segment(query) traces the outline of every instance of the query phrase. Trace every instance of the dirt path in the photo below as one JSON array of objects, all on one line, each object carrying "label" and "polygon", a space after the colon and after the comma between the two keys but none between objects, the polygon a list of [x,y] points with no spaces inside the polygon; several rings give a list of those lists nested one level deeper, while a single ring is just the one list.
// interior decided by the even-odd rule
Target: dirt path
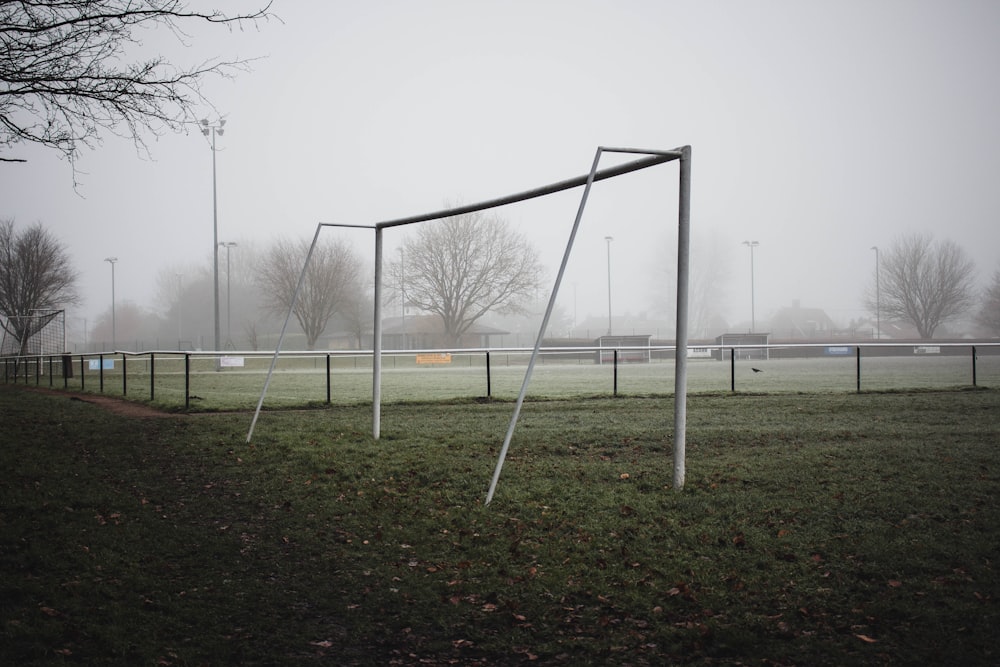
[{"label": "dirt path", "polygon": [[179,418],[184,415],[162,411],[146,405],[118,397],[53,389],[41,387],[25,386],[19,389],[56,396],[64,397],[70,400],[77,400],[93,404],[109,412],[119,415],[140,418]]}]

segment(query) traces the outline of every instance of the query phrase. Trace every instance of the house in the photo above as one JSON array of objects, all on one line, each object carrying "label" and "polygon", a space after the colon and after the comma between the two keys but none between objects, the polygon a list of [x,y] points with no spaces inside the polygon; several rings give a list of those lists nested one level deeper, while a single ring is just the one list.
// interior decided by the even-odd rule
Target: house
[{"label": "house", "polygon": [[771,319],[770,328],[771,333],[774,338],[784,340],[809,339],[821,338],[828,339],[833,337],[840,332],[830,317],[821,308],[803,308],[798,301],[794,301],[792,307],[779,310]]},{"label": "house", "polygon": [[441,349],[464,348],[489,348],[502,336],[510,332],[475,322],[456,344],[445,335],[443,323],[441,317],[435,314],[408,316],[387,318],[383,322],[383,348],[388,349]]},{"label": "house", "polygon": [[[733,350],[733,355],[728,358],[748,359],[769,359],[769,333],[748,333],[726,333],[716,337],[715,344],[720,347],[714,351],[713,356],[718,360],[726,360],[727,347]],[[760,346],[758,347],[742,347],[744,346]],[[738,347],[742,348],[737,352]]]}]

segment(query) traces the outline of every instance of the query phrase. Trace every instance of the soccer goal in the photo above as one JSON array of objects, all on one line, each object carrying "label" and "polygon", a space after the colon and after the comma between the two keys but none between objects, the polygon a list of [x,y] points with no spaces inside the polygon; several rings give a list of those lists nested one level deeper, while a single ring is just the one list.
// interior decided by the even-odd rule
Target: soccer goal
[{"label": "soccer goal", "polygon": [[[49,355],[62,354],[66,349],[65,310],[40,310],[28,315],[10,315],[0,314],[0,358],[13,358],[15,378],[18,371],[19,365],[23,362],[27,371],[28,360]],[[44,372],[44,364],[38,367],[38,372]]]},{"label": "soccer goal", "polygon": [[0,315],[0,327],[2,331],[0,338],[0,356],[40,356],[63,353],[66,347],[65,328],[65,310],[53,310],[51,311],[38,311],[29,315]]},{"label": "soccer goal", "polygon": [[[304,282],[309,264],[321,232],[326,227],[339,227],[373,229],[375,237],[372,407],[373,411],[373,438],[380,438],[381,421],[383,238],[385,230],[491,209],[580,187],[583,191],[542,321],[487,493],[486,504],[493,498],[541,347],[592,187],[595,183],[673,161],[680,161],[677,228],[678,240],[677,270],[674,417],[673,455],[674,459],[673,487],[677,490],[683,489],[685,475],[688,311],[688,270],[689,266],[691,147],[684,146],[673,150],[657,150],[598,147],[590,170],[587,174],[530,190],[474,204],[464,205],[440,211],[380,222],[373,225],[322,223],[318,224],[292,299],[247,436],[247,443],[251,440],[295,305]],[[600,170],[602,156],[609,154],[634,154],[642,157]]]}]

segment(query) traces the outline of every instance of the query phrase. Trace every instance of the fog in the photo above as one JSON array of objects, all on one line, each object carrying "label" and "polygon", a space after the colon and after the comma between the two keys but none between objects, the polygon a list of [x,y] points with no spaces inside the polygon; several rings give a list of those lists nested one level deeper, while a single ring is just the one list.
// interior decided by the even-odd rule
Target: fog
[{"label": "fog", "polygon": [[[186,48],[169,36],[151,35],[145,45],[187,65],[213,56],[256,58],[249,74],[207,81],[204,92],[217,105],[203,116],[228,120],[217,151],[218,240],[238,242],[231,261],[240,262],[240,246],[262,247],[278,236],[311,237],[318,222],[366,224],[439,209],[447,202],[484,200],[587,173],[598,145],[665,149],[692,145],[692,233],[701,270],[718,278],[717,310],[732,329],[746,329],[751,318],[750,253],[743,241],[754,241],[754,318],[759,322],[792,303],[824,309],[840,327],[866,315],[863,293],[874,272],[873,246],[887,247],[900,233],[929,233],[958,242],[975,261],[982,284],[1000,265],[1000,93],[994,74],[1000,59],[1000,3],[899,1],[773,2],[463,2],[296,3],[278,0],[272,8],[280,18],[243,31],[193,29]],[[205,137],[194,126],[189,134],[149,138],[150,157],[122,138],[109,135],[99,149],[82,153],[74,169],[56,154],[22,146],[16,152],[27,164],[0,164],[0,218],[14,218],[19,226],[40,222],[66,245],[80,274],[81,306],[71,311],[69,323],[98,319],[111,304],[110,256],[116,256],[116,301],[157,309],[157,274],[210,263],[212,251],[212,155]],[[560,307],[577,322],[608,317],[609,253],[613,315],[662,316],[675,265],[677,169],[674,162],[596,185],[561,292]],[[579,190],[500,211],[535,242],[554,278],[579,199]],[[371,253],[372,232],[332,230]],[[386,252],[393,252],[407,230],[389,230]]]}]

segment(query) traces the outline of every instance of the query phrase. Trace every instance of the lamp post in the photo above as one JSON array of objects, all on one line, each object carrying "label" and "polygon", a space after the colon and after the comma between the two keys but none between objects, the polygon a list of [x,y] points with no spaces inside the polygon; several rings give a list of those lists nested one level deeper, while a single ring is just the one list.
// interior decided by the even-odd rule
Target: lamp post
[{"label": "lamp post", "polygon": [[111,264],[112,292],[112,301],[111,305],[112,315],[112,352],[117,347],[116,340],[116,323],[115,300],[115,265],[118,260],[118,257],[108,257],[103,260]]},{"label": "lamp post", "polygon": [[876,288],[876,340],[880,339],[880,286],[879,263],[879,248],[876,246],[872,246],[871,250],[875,251],[875,266]]},{"label": "lamp post", "polygon": [[226,304],[227,308],[227,318],[226,345],[232,348],[231,333],[231,296],[230,249],[238,246],[237,242],[222,242],[218,245],[226,248],[226,266],[227,300]]},{"label": "lamp post", "polygon": [[216,168],[216,136],[223,136],[226,119],[220,119],[211,124],[207,119],[202,119],[201,124],[201,130],[204,136],[211,136],[212,166],[213,210],[213,278],[214,324],[214,349],[218,350],[220,346],[220,322],[218,266],[219,262],[218,249],[219,245],[218,238],[217,203]]},{"label": "lamp post", "polygon": [[177,272],[176,276],[178,281],[178,289],[177,293],[178,307],[177,323],[178,329],[178,350],[181,350],[182,332],[182,303],[183,286],[182,282],[183,274]]},{"label": "lamp post", "polygon": [[611,258],[610,249],[613,238],[612,236],[606,236],[605,239],[607,246],[607,269],[608,291],[608,335],[612,335],[612,303],[611,280]]},{"label": "lamp post", "polygon": [[403,349],[407,349],[406,336],[405,285],[405,248],[399,247],[400,259],[400,295],[401,323],[400,327],[401,333],[401,344]]},{"label": "lamp post", "polygon": [[754,271],[754,248],[759,245],[759,241],[744,241],[743,244],[749,247],[750,251],[751,286],[751,333],[754,333],[755,329],[755,300]]}]

